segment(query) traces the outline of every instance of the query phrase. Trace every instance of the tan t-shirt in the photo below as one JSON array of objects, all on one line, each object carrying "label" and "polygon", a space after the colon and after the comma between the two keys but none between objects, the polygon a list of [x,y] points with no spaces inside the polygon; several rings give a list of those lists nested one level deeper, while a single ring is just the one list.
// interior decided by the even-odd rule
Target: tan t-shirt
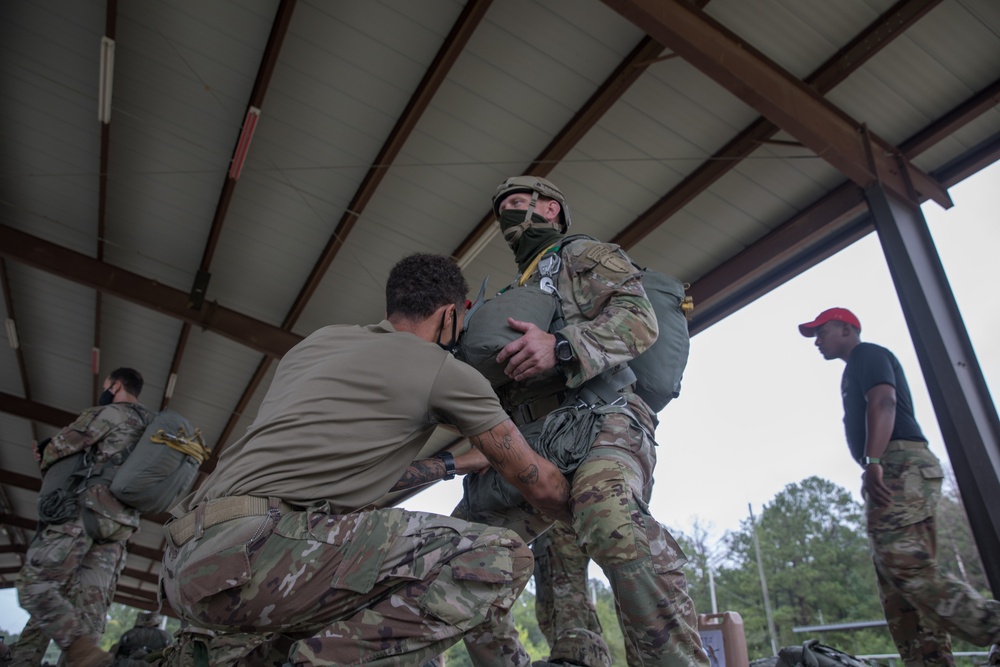
[{"label": "tan t-shirt", "polygon": [[214,472],[196,492],[183,500],[178,510],[187,512],[200,502],[225,496],[248,495],[279,498],[295,505],[305,506],[328,499],[334,512],[350,512],[378,500],[396,483],[439,424],[454,424],[464,436],[479,434],[508,419],[488,383],[476,370],[429,342],[407,332],[397,332],[388,321],[365,327],[341,325],[321,328],[293,348],[282,358],[255,420],[244,436],[224,451]]}]

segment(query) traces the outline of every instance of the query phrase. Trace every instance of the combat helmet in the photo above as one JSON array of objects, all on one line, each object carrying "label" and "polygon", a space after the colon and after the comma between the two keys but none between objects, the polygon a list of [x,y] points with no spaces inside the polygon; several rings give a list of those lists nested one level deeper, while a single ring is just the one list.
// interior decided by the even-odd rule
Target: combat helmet
[{"label": "combat helmet", "polygon": [[154,612],[142,612],[137,615],[135,623],[135,627],[156,627],[161,625],[163,618],[161,614]]},{"label": "combat helmet", "polygon": [[[495,217],[500,218],[499,205],[506,197],[517,192],[533,192],[536,196],[543,196],[553,199],[559,203],[561,208],[560,214],[561,232],[565,234],[571,223],[570,209],[564,195],[550,180],[536,176],[525,175],[510,177],[500,184],[492,200]],[[534,208],[534,204],[528,208],[530,217],[530,210]]]},{"label": "combat helmet", "polygon": [[574,628],[562,632],[556,639],[553,645],[548,659],[549,663],[580,665],[587,667],[612,667],[610,649],[600,634],[583,628]]}]

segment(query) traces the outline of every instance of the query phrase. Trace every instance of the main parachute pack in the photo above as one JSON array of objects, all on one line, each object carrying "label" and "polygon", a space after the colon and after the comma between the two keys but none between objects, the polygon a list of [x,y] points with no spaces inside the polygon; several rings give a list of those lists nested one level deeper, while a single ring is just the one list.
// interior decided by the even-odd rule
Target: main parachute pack
[{"label": "main parachute pack", "polygon": [[205,446],[200,430],[195,429],[187,419],[172,410],[163,410],[154,417],[114,475],[109,486],[111,493],[120,501],[145,513],[163,513],[191,489],[195,481],[199,467],[211,453]]}]

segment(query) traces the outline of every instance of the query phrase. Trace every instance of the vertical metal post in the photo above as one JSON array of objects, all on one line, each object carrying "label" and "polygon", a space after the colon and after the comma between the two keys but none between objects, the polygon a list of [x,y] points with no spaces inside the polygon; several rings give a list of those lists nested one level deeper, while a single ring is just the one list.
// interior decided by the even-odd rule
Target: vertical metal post
[{"label": "vertical metal post", "polygon": [[752,505],[748,504],[752,529],[752,533],[763,597],[767,624],[773,655],[778,656],[778,651],[774,623],[765,576],[760,549],[756,523],[752,509]]},{"label": "vertical metal post", "polygon": [[995,557],[1000,551],[1000,422],[966,329],[923,215],[917,205],[888,195],[879,184],[867,188],[865,194],[915,348],[950,460],[994,597],[1000,594],[1000,561]]}]

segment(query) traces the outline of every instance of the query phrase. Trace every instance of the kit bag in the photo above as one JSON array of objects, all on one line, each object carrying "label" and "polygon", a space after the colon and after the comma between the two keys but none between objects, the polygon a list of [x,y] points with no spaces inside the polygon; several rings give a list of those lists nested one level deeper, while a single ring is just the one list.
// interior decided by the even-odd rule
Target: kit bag
[{"label": "kit bag", "polygon": [[111,492],[119,501],[144,513],[153,514],[166,511],[193,488],[199,467],[210,456],[210,451],[206,448],[199,429],[195,429],[187,419],[172,410],[164,410],[154,417],[119,468],[115,472],[109,486]]},{"label": "kit bag", "polygon": [[782,647],[779,651],[776,667],[872,667],[872,664],[832,647],[820,644],[818,640],[812,639],[799,646]]}]

